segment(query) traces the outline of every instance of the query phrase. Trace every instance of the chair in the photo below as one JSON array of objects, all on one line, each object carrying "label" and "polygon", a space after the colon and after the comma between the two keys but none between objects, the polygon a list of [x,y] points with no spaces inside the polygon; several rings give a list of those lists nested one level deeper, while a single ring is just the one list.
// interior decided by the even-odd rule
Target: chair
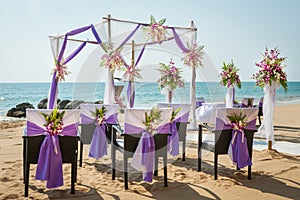
[{"label": "chair", "polygon": [[[158,108],[161,112],[161,119],[158,123],[153,126],[157,132],[154,136],[146,131],[146,127],[143,122],[145,121],[145,113],[146,111],[149,115],[150,109],[127,108],[125,111],[125,118],[124,131],[118,126],[113,126],[112,141],[117,141],[116,138],[117,134],[121,135],[124,139],[123,144],[123,149],[120,151],[123,153],[124,173],[124,188],[128,190],[128,159],[132,157],[131,165],[136,169],[143,172],[143,177],[144,181],[151,182],[152,180],[152,176],[153,170],[156,177],[158,173],[158,161],[159,157],[163,157],[164,179],[164,187],[168,186],[167,177],[167,149],[168,139],[170,128],[170,123],[172,112],[172,108]],[[111,145],[112,161],[112,179],[115,180],[116,151],[121,149],[114,145]],[[150,163],[143,163],[145,157],[149,158],[147,159]],[[151,145],[149,146],[144,146],[144,144]],[[146,151],[145,153],[143,149]]]},{"label": "chair", "polygon": [[205,100],[204,97],[196,97],[196,108],[200,107],[200,105],[201,107],[204,102],[205,104]]},{"label": "chair", "polygon": [[[119,104],[81,104],[80,107],[81,125],[80,123],[81,128],[80,135],[80,159],[79,166],[82,167],[83,151],[83,144],[91,144],[90,149],[89,156],[98,159],[103,156],[107,154],[107,143],[110,144],[111,142],[111,135],[112,125],[118,125],[118,116]],[[103,105],[106,110],[105,114],[106,120],[104,124],[103,124],[105,131],[106,138],[101,136],[104,136],[99,133],[101,131],[99,125],[97,128],[95,112],[96,108],[100,109]]]},{"label": "chair", "polygon": [[259,125],[261,125],[261,116],[263,116],[263,103],[264,97],[261,97],[260,99],[258,109],[259,107],[258,115]]},{"label": "chair", "polygon": [[[248,179],[251,180],[251,165],[250,163],[252,158],[253,140],[254,133],[256,130],[255,126],[258,109],[256,108],[218,108],[216,114],[216,118],[215,127],[213,128],[203,124],[199,124],[198,147],[198,171],[201,171],[201,160],[202,152],[201,154],[202,149],[206,149],[214,153],[214,179],[217,180],[218,155],[227,154],[230,152],[229,149],[230,145],[234,137],[237,143],[243,137],[236,134],[240,137],[233,136],[233,129],[230,121],[228,117],[234,113],[238,114],[242,112],[246,117],[247,124],[244,130],[244,135],[246,139],[245,139],[248,143],[244,145],[247,146],[247,150],[248,152],[245,158],[248,157],[247,164],[243,163],[242,168],[244,165],[248,165]],[[214,133],[213,138],[203,137],[202,132],[203,127],[208,129],[210,132]],[[237,163],[237,168],[239,171],[239,163]],[[242,148],[240,151],[242,152]]]},{"label": "chair", "polygon": [[[63,163],[67,163],[71,164],[71,194],[75,194],[75,185],[77,173],[77,154],[79,137],[77,136],[80,111],[74,110],[66,110],[63,119],[63,130],[57,135],[51,137],[44,125],[46,122],[44,117],[41,113],[49,114],[54,110],[36,109],[27,109],[26,112],[27,120],[23,138],[23,172],[25,188],[24,196],[28,198],[30,164],[37,164],[36,179],[41,180],[46,180],[47,182],[46,188],[53,188],[61,186],[63,184],[62,165]],[[51,162],[47,161],[51,160]]]},{"label": "chair", "polygon": [[[173,122],[176,126],[177,132],[179,137],[179,141],[177,142],[176,135],[174,135],[172,131],[172,137],[169,137],[169,140],[171,140],[174,142],[170,144],[174,145],[173,146],[169,152],[171,155],[176,156],[179,154],[179,148],[177,144],[178,143],[179,145],[179,142],[182,142],[182,161],[185,161],[186,139],[187,125],[189,122],[188,123],[190,108],[191,108],[191,104],[178,104],[158,103],[157,106],[162,108],[165,107],[171,107],[175,112],[179,107],[180,109],[180,110],[176,115]],[[176,145],[175,143],[176,141]]]},{"label": "chair", "polygon": [[241,106],[242,108],[247,107],[253,107],[254,98],[243,98],[242,101],[242,105]]}]

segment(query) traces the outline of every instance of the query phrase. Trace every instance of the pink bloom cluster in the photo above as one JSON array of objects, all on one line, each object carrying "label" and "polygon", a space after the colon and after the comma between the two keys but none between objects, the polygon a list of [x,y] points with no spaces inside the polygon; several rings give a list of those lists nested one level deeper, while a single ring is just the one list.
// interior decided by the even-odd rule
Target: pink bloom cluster
[{"label": "pink bloom cluster", "polygon": [[259,67],[259,71],[253,75],[252,79],[256,79],[256,85],[262,87],[266,85],[271,84],[271,81],[279,82],[286,92],[288,87],[287,82],[287,77],[286,72],[282,71],[285,66],[283,66],[283,62],[285,61],[286,57],[279,57],[280,53],[278,49],[276,48],[269,51],[266,47],[266,49],[263,58],[259,63],[255,63],[256,66]]},{"label": "pink bloom cluster", "polygon": [[231,63],[227,64],[224,61],[223,63],[222,72],[220,74],[221,79],[220,84],[226,87],[230,87],[231,85],[235,85],[239,88],[241,88],[241,83],[238,72],[240,70],[234,65],[233,60]]},{"label": "pink bloom cluster", "polygon": [[183,87],[184,85],[184,81],[180,74],[181,71],[176,67],[174,66],[174,62],[171,60],[168,65],[163,64],[165,63],[160,63],[161,68],[157,70],[159,71],[161,76],[158,81],[157,81],[161,89],[168,86],[171,90],[172,90],[176,89],[177,85],[179,87]]},{"label": "pink bloom cluster", "polygon": [[55,68],[53,69],[54,73],[56,70],[56,80],[59,81],[65,81],[65,76],[71,73],[70,71],[67,71],[67,66],[65,65],[56,64]]},{"label": "pink bloom cluster", "polygon": [[101,57],[102,61],[99,65],[108,68],[113,74],[115,71],[116,70],[120,70],[121,68],[124,64],[123,60],[119,52],[118,51],[114,51],[114,52],[107,54],[105,54]]},{"label": "pink bloom cluster", "polygon": [[192,47],[188,48],[190,49],[190,51],[186,53],[185,58],[184,56],[181,60],[185,63],[184,64],[191,67],[195,67],[202,66],[202,64],[201,60],[203,56],[203,51],[204,46],[198,46],[195,42]]},{"label": "pink bloom cluster", "polygon": [[239,130],[240,131],[244,130],[245,126],[246,126],[245,123],[241,122],[243,121],[238,121],[236,122],[232,122],[231,124],[233,129],[235,130]]},{"label": "pink bloom cluster", "polygon": [[46,124],[46,129],[49,133],[52,136],[57,135],[63,131],[63,125],[64,125],[62,121],[60,120],[61,121],[56,121],[55,119],[55,122],[53,121],[48,122],[48,124]]},{"label": "pink bloom cluster", "polygon": [[167,39],[166,37],[167,29],[166,31],[167,26],[163,26],[164,22],[165,24],[166,19],[163,19],[158,22],[157,23],[155,19],[151,14],[150,18],[151,22],[150,22],[149,26],[143,27],[144,30],[148,37],[148,39],[150,39],[153,41],[151,42],[156,42],[160,44]]},{"label": "pink bloom cluster", "polygon": [[97,125],[105,124],[106,120],[106,117],[104,113],[103,116],[97,115],[96,117],[96,121]]},{"label": "pink bloom cluster", "polygon": [[132,65],[128,66],[123,76],[123,79],[127,79],[128,77],[129,81],[134,81],[134,79],[135,77],[141,79],[142,77],[139,72],[141,72],[139,71],[141,70],[136,67]]}]

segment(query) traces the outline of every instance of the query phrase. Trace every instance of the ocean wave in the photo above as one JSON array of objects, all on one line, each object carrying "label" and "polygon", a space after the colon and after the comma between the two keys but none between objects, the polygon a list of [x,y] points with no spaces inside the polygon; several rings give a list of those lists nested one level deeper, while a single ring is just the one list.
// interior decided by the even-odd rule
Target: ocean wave
[{"label": "ocean wave", "polygon": [[11,122],[20,121],[24,121],[27,119],[25,118],[16,118],[12,117],[0,116],[0,122]]},{"label": "ocean wave", "polygon": [[0,97],[0,101],[3,101],[7,99],[3,97]]}]

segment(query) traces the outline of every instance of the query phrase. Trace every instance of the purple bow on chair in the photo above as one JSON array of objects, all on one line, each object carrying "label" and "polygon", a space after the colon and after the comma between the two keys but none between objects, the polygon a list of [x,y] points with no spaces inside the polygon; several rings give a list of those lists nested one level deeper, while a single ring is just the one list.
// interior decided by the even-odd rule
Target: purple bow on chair
[{"label": "purple bow on chair", "polygon": [[[62,161],[62,158],[59,144],[58,135],[51,136],[45,127],[41,127],[33,122],[27,121],[27,135],[30,136],[45,135],[45,138],[41,146],[37,165],[36,176],[36,180],[47,180],[46,188],[53,188],[58,187],[63,185]],[[77,137],[77,131],[78,123],[74,123],[64,127],[62,131],[59,135],[68,136],[72,136]]]},{"label": "purple bow on chair", "polygon": [[251,121],[249,121],[245,127],[241,129],[237,130],[234,129],[232,124],[227,124],[222,120],[218,118],[216,118],[216,130],[224,130],[233,129],[232,135],[232,140],[231,140],[228,152],[229,156],[232,160],[235,165],[236,163],[239,168],[242,168],[253,164],[251,160],[248,152],[247,139],[244,134],[244,129],[253,130],[257,129],[256,128],[256,118]]},{"label": "purple bow on chair", "polygon": [[171,122],[171,137],[168,137],[168,151],[172,156],[176,156],[179,155],[179,136],[176,123],[179,122],[188,122],[189,112],[188,112],[183,115],[177,118]]},{"label": "purple bow on chair", "polygon": [[[137,127],[131,124],[125,123],[124,128],[124,132],[125,134],[129,134],[142,133],[142,137],[141,137],[137,148],[132,159],[131,165],[136,169],[142,171],[143,173],[143,180],[148,182],[152,182],[153,171],[154,167],[155,145],[154,136],[143,128],[139,127]],[[166,124],[161,126],[155,129],[159,133],[157,134],[164,133],[169,133],[170,128],[170,124],[168,123]]]},{"label": "purple bow on chair", "polygon": [[[98,125],[97,123],[93,134],[93,135],[90,147],[89,157],[92,157],[98,160],[100,158],[107,154],[107,149],[106,130],[106,124],[116,124],[117,122],[117,117],[118,113],[115,113],[107,118],[105,121],[105,123]],[[95,118],[93,117],[87,116],[83,114],[81,116],[81,120],[82,124],[88,124],[95,123]]]}]

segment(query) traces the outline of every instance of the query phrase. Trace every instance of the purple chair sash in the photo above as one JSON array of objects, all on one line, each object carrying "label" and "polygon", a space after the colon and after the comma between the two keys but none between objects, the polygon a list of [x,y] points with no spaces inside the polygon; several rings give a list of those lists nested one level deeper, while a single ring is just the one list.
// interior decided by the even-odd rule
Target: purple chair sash
[{"label": "purple chair sash", "polygon": [[[234,164],[237,164],[238,168],[242,168],[253,164],[251,160],[248,152],[247,139],[244,134],[244,129],[253,130],[257,129],[256,128],[256,119],[253,120],[247,123],[246,127],[242,130],[233,130],[232,133],[232,139],[229,146],[228,153],[229,157],[231,158]],[[216,121],[216,130],[227,130],[232,129],[232,125],[230,124],[225,124],[222,119],[217,118]]]},{"label": "purple chair sash", "polygon": [[171,137],[168,137],[168,151],[172,156],[176,156],[179,155],[179,136],[176,124],[178,122],[186,122],[188,121],[189,113],[188,111],[187,113],[179,117],[172,122],[170,127]]},{"label": "purple chair sash", "polygon": [[[139,127],[126,123],[125,122],[124,128],[124,132],[125,134],[129,134],[142,133],[142,136],[140,140],[137,148],[132,159],[132,166],[138,170],[144,171],[143,172],[143,180],[147,182],[152,182],[153,170],[154,166],[155,146],[154,136],[148,132],[143,128]],[[158,133],[158,134],[163,133],[169,133],[170,127],[170,123],[161,126],[156,129]]]},{"label": "purple chair sash", "polygon": [[[27,135],[30,136],[45,135],[45,138],[41,146],[37,165],[36,176],[36,180],[47,180],[46,188],[53,188],[58,187],[63,185],[62,161],[62,158],[58,139],[58,135],[50,136],[45,127],[41,127],[27,120]],[[77,131],[78,123],[74,123],[64,127],[60,135],[68,136],[72,136],[77,137]]]},{"label": "purple chair sash", "polygon": [[[96,125],[91,142],[89,154],[89,158],[90,157],[97,159],[97,160],[105,155],[107,155],[107,149],[106,130],[106,124],[116,124],[117,122],[117,117],[118,113],[115,113],[107,118],[105,124],[97,125],[96,123]],[[88,116],[82,114],[81,116],[81,120],[82,124],[88,124],[95,123],[95,119]]]}]

